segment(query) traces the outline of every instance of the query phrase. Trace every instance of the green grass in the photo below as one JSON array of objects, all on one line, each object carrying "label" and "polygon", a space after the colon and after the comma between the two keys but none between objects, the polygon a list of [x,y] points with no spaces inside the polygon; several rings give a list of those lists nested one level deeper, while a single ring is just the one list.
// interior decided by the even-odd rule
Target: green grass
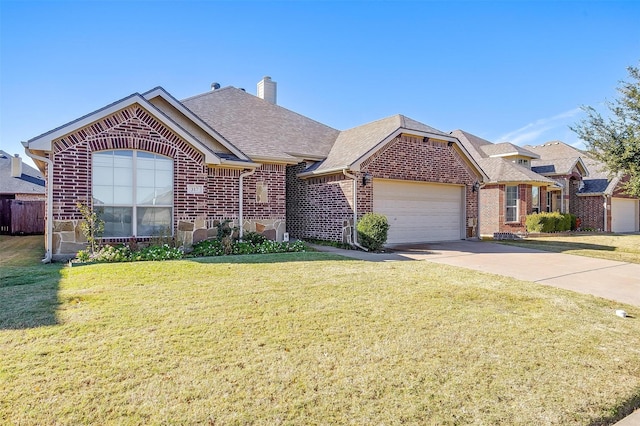
[{"label": "green grass", "polygon": [[292,253],[159,262],[90,265],[68,268],[43,265],[27,267],[57,272],[53,323],[36,324],[20,307],[39,295],[42,284],[15,285],[16,277],[0,290],[0,424],[300,424],[414,424],[453,425],[457,424],[562,425],[609,424],[640,404],[640,319],[615,317],[613,310],[620,307],[637,316],[637,308],[552,288],[428,262],[362,262],[323,253]]},{"label": "green grass", "polygon": [[531,237],[521,240],[517,240],[499,241],[499,243],[547,251],[591,257],[633,263],[640,263],[640,234],[566,234],[535,237]]}]

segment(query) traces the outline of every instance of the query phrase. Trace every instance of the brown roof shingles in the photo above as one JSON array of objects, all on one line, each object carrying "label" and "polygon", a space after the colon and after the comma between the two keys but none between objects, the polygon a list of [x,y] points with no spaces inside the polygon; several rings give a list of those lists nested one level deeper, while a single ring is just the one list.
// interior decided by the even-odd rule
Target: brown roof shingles
[{"label": "brown roof shingles", "polygon": [[227,87],[181,100],[182,104],[252,158],[268,158],[288,162],[300,161],[299,156],[309,156],[309,158],[324,158],[329,152],[340,131],[330,127],[282,107],[268,102],[234,87]]}]

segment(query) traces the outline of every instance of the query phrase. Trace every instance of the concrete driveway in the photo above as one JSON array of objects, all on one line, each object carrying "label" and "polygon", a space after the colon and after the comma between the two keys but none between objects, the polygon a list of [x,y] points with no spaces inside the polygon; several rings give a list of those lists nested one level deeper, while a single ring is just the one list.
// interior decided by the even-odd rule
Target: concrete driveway
[{"label": "concrete driveway", "polygon": [[399,246],[395,246],[390,253],[370,253],[317,246],[318,250],[335,252],[346,256],[369,261],[386,261],[423,260],[482,271],[553,286],[633,305],[640,306],[640,264],[635,264],[564,254],[548,252],[481,241],[457,241],[439,243]]}]

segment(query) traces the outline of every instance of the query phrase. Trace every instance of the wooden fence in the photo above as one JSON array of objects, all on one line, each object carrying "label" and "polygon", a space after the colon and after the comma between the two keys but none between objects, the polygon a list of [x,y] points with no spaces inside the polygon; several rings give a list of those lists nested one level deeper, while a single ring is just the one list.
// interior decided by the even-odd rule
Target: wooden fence
[{"label": "wooden fence", "polygon": [[0,234],[20,235],[25,234],[44,234],[45,222],[45,201],[24,201],[12,199],[0,199]]}]

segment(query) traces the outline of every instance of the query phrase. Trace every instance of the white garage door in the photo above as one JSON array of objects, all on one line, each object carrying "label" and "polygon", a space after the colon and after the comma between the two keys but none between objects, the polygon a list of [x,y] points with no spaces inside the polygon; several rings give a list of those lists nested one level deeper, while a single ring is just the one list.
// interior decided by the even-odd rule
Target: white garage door
[{"label": "white garage door", "polygon": [[463,203],[462,186],[377,179],[373,180],[373,211],[387,216],[390,226],[387,243],[390,244],[460,240],[465,236],[462,230]]},{"label": "white garage door", "polygon": [[612,198],[611,208],[612,218],[612,232],[639,232],[639,213],[638,200],[619,198]]}]

